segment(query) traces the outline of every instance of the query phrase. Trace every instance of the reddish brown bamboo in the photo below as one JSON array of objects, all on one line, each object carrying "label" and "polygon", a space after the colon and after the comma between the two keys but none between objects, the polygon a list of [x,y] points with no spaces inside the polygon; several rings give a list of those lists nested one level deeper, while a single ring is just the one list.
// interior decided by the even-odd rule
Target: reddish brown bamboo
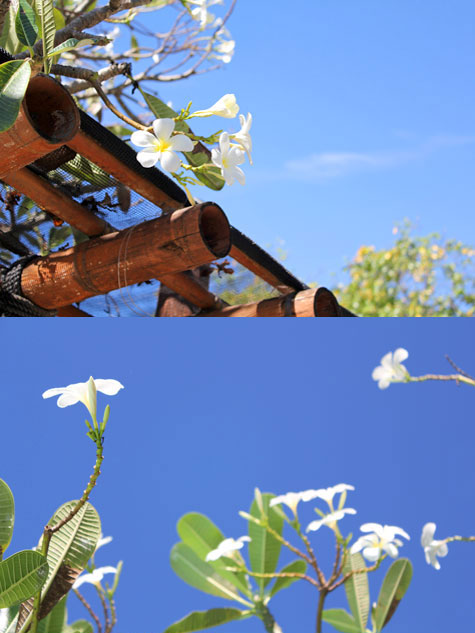
[{"label": "reddish brown bamboo", "polygon": [[183,205],[169,196],[163,191],[135,171],[131,169],[124,163],[113,155],[108,149],[104,147],[94,138],[86,134],[83,130],[79,129],[74,138],[67,143],[69,147],[100,167],[123,184],[158,206],[167,213],[180,208]]},{"label": "reddish brown bamboo", "polygon": [[60,147],[73,138],[79,128],[80,119],[77,107],[72,97],[64,87],[51,77],[39,74],[33,77],[30,81],[15,124],[8,130],[0,134],[0,178],[9,172],[17,170]]},{"label": "reddish brown bamboo", "polygon": [[101,236],[64,251],[57,252],[33,262],[24,269],[21,281],[23,294],[39,306],[51,309],[63,306],[125,286],[198,266],[226,256],[230,247],[230,227],[224,212],[214,203],[201,203],[143,223],[122,231]]},{"label": "reddish brown bamboo", "polygon": [[172,275],[156,275],[164,285],[175,293],[185,298],[193,305],[203,309],[219,309],[227,305],[215,295],[199,284],[195,279],[184,273],[176,273]]},{"label": "reddish brown bamboo", "polygon": [[71,305],[58,308],[56,316],[61,317],[91,317],[92,315],[87,313],[84,311],[74,306]]},{"label": "reddish brown bamboo", "polygon": [[293,289],[281,283],[283,282],[276,277],[266,268],[250,257],[234,245],[232,245],[229,255],[246,268],[270,285],[278,290],[282,294],[286,294],[292,292]]},{"label": "reddish brown bamboo", "polygon": [[336,317],[340,316],[339,305],[333,294],[328,289],[322,287],[302,291],[264,300],[259,302],[232,306],[202,314],[199,316],[208,317]]},{"label": "reddish brown bamboo", "polygon": [[74,226],[89,236],[98,236],[107,231],[108,225],[104,220],[94,215],[90,210],[71,199],[60,190],[55,188],[44,179],[29,169],[25,167],[16,172],[11,172],[1,178],[2,180],[36,202],[39,207],[53,214]]}]

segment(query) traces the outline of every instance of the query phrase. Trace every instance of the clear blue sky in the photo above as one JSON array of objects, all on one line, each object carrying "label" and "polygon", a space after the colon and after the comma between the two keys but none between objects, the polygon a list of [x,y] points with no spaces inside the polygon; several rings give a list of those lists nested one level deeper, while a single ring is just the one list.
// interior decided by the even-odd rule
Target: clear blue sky
[{"label": "clear blue sky", "polygon": [[[253,114],[254,167],[246,166],[247,183],[243,188],[237,183],[221,192],[207,194],[224,208],[232,223],[259,242],[275,250],[281,239],[288,254],[287,266],[305,281],[328,285],[361,244],[373,244],[379,249],[392,243],[392,226],[407,217],[416,224],[419,235],[439,230],[444,236],[475,243],[473,171],[475,144],[473,71],[475,4],[470,0],[448,3],[444,0],[325,0],[288,3],[283,0],[239,0],[228,25],[237,47],[233,62],[217,72],[162,86],[161,97],[179,109],[191,100],[200,109],[211,105],[226,92],[235,93],[242,112]],[[239,128],[239,122],[219,119],[217,125],[234,132]],[[157,12],[154,25],[163,31],[165,12]],[[205,195],[200,187],[195,195]],[[211,7],[219,15],[219,7]]]},{"label": "clear blue sky", "polygon": [[[112,565],[124,558],[124,569],[117,597],[119,620],[116,633],[158,633],[190,611],[225,605],[226,601],[199,593],[175,576],[168,563],[169,551],[178,538],[174,526],[181,515],[192,510],[208,514],[228,536],[239,537],[247,528],[237,511],[248,509],[255,486],[274,493],[330,486],[342,482],[355,485],[346,503],[359,511],[340,522],[342,529],[358,534],[360,524],[370,521],[402,526],[412,538],[400,551],[414,562],[414,580],[387,633],[470,633],[475,627],[473,603],[473,544],[452,544],[439,572],[426,565],[419,542],[421,527],[427,520],[438,523],[437,537],[475,534],[473,450],[475,435],[472,417],[474,392],[470,387],[441,383],[394,385],[380,392],[370,375],[384,353],[403,345],[411,353],[405,364],[413,374],[451,371],[443,356],[448,352],[458,364],[474,374],[472,324],[463,320],[346,320],[344,327],[331,320],[244,321],[166,320],[159,325],[147,320],[138,330],[131,321],[49,320],[5,320],[2,326],[2,478],[8,482],[16,496],[17,518],[10,553],[34,545],[56,507],[81,494],[92,470],[94,448],[85,435],[85,410],[81,405],[60,410],[54,400],[41,400],[42,391],[95,377],[119,379],[126,387],[115,397],[100,396],[100,408],[109,400],[112,410],[106,438],[103,473],[91,500],[101,514],[104,532],[115,540],[97,554],[98,565]],[[271,606],[285,633],[313,631],[317,594],[299,582],[276,597]],[[312,537],[325,570],[329,565],[330,531],[323,528]],[[258,633],[264,630],[257,619],[217,629],[225,633]],[[70,609],[73,618],[87,615],[73,596]],[[302,506],[304,524],[314,518],[311,502]],[[329,600],[329,605],[345,606],[343,590]],[[93,601],[92,586],[83,591]],[[378,586],[383,574],[374,575]]]}]

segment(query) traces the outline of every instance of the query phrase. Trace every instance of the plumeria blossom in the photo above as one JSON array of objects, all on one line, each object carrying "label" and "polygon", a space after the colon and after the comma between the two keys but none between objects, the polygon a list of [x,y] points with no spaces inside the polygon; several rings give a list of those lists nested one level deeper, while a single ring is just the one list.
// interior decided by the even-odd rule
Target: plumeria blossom
[{"label": "plumeria blossom", "polygon": [[360,526],[360,531],[372,533],[361,537],[355,542],[351,548],[351,554],[361,551],[363,555],[368,561],[373,562],[377,561],[384,552],[394,559],[398,556],[398,547],[402,546],[403,542],[395,537],[399,535],[409,540],[409,535],[401,528],[394,526],[382,525],[375,523],[367,523]]},{"label": "plumeria blossom", "polygon": [[436,557],[445,557],[448,553],[448,547],[446,542],[442,540],[436,540],[433,538],[436,530],[436,524],[431,522],[424,525],[421,538],[421,544],[424,549],[425,557],[427,563],[433,566],[436,570],[440,570],[440,565]]},{"label": "plumeria blossom", "polygon": [[222,4],[222,0],[188,0],[188,4],[198,5],[190,11],[193,19],[200,22],[200,29],[204,29],[207,25],[212,23],[215,19],[214,15],[208,11],[208,7],[217,4]]},{"label": "plumeria blossom", "polygon": [[288,506],[292,511],[295,516],[297,515],[297,506],[300,501],[306,502],[312,500],[315,496],[315,490],[306,490],[308,491],[296,492],[289,492],[283,495],[277,496],[272,499],[269,504],[271,507],[282,503]]},{"label": "plumeria blossom", "polygon": [[[46,399],[58,395],[60,396],[57,401],[57,405],[62,408],[81,402],[85,405],[93,417],[95,417],[96,407],[95,396],[95,392],[99,391],[109,396],[116,395],[123,386],[120,382],[114,379],[94,379],[90,377],[89,381],[82,383],[75,383],[63,388],[53,388],[46,391],[41,396]],[[91,380],[95,388],[91,389],[90,384]]]},{"label": "plumeria blossom", "polygon": [[381,364],[373,370],[372,375],[373,380],[378,381],[378,386],[381,390],[387,388],[391,382],[399,382],[404,380],[408,374],[407,370],[401,363],[408,358],[408,351],[403,348],[397,348],[394,353],[388,352],[381,360]]},{"label": "plumeria blossom", "polygon": [[336,523],[343,518],[345,514],[356,514],[356,510],[352,508],[343,508],[325,515],[322,519],[312,521],[307,527],[306,532],[318,530],[321,526],[326,525],[332,529],[336,529]]},{"label": "plumeria blossom", "polygon": [[308,491],[314,493],[313,498],[320,498],[328,503],[328,505],[332,508],[333,498],[337,494],[342,493],[348,490],[355,490],[354,486],[342,483],[325,489],[320,489],[312,491]]},{"label": "plumeria blossom", "polygon": [[208,57],[210,59],[217,59],[221,61],[226,64],[231,62],[234,53],[235,45],[235,41],[231,39],[232,40],[219,40],[214,44],[213,49],[214,52],[209,54]]},{"label": "plumeria blossom", "polygon": [[101,547],[109,543],[113,540],[113,537],[111,536],[103,537],[102,532],[96,546],[95,553]]},{"label": "plumeria blossom", "polygon": [[117,573],[117,568],[110,566],[107,566],[94,569],[92,573],[81,574],[74,583],[72,587],[73,589],[77,589],[84,583],[89,583],[94,585],[99,586],[105,574],[112,573]]},{"label": "plumeria blossom", "polygon": [[174,152],[179,151],[191,151],[194,145],[193,140],[182,134],[172,135],[175,127],[175,123],[172,119],[166,118],[154,120],[152,125],[154,134],[146,131],[137,131],[131,134],[131,142],[136,145],[145,148],[137,153],[137,159],[143,167],[148,168],[153,167],[160,159],[160,165],[165,171],[176,172],[180,165],[180,157]]},{"label": "plumeria blossom", "polygon": [[251,150],[252,152],[252,140],[249,132],[252,124],[252,116],[249,112],[246,118],[241,113],[239,116],[241,127],[240,131],[234,134],[230,134],[230,138],[238,143],[245,151],[249,159],[249,161],[252,165]]},{"label": "plumeria blossom", "polygon": [[244,546],[244,542],[250,542],[251,538],[247,536],[242,536],[237,539],[229,538],[224,540],[219,544],[217,548],[209,552],[206,557],[205,561],[217,561],[220,557],[225,556],[233,555],[234,552],[240,549]]},{"label": "plumeria blossom", "polygon": [[234,94],[226,94],[219,99],[216,103],[209,108],[204,110],[200,110],[190,114],[187,118],[198,117],[206,117],[214,115],[226,118],[234,118],[237,114],[239,110],[239,106],[236,102],[236,98]]},{"label": "plumeria blossom", "polygon": [[231,146],[228,133],[224,132],[220,135],[219,142],[219,149],[212,149],[212,163],[221,168],[221,172],[227,185],[232,185],[235,179],[243,186],[245,183],[245,174],[237,165],[242,164],[245,159],[244,151],[235,146]]}]

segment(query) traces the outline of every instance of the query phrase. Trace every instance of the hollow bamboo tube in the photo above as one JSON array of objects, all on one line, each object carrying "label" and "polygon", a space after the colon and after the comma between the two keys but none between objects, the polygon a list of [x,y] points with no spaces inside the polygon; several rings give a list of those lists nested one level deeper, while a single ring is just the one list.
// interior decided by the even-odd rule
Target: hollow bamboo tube
[{"label": "hollow bamboo tube", "polygon": [[201,203],[143,223],[122,231],[101,236],[64,251],[60,251],[34,261],[23,270],[21,284],[23,294],[39,306],[51,309],[69,305],[86,298],[158,276],[177,272],[204,264],[225,256],[230,249],[230,227],[224,212],[214,203]]},{"label": "hollow bamboo tube", "polygon": [[67,143],[69,147],[100,167],[123,184],[158,206],[167,213],[178,209],[183,206],[181,202],[175,200],[169,196],[155,185],[135,171],[130,168],[113,154],[93,137],[86,134],[83,130],[79,129],[73,139]]},{"label": "hollow bamboo tube", "polygon": [[222,309],[200,314],[199,316],[208,317],[336,317],[340,316],[339,307],[336,299],[329,289],[321,287],[302,291],[264,300],[259,302],[226,307]]},{"label": "hollow bamboo tube", "polygon": [[49,184],[46,180],[29,169],[25,167],[15,172],[11,172],[2,177],[3,181],[35,201],[39,207],[52,213],[90,236],[99,236],[107,230],[107,223],[102,219],[96,216],[88,209],[68,197],[65,193]]},{"label": "hollow bamboo tube", "polygon": [[67,305],[69,306],[60,307],[57,312],[56,316],[61,317],[90,317],[93,316],[80,309],[71,305]]},{"label": "hollow bamboo tube", "polygon": [[30,80],[28,87],[17,118],[13,126],[7,131],[0,133],[0,146],[2,150],[0,157],[0,175],[2,179],[6,173],[17,170],[60,147],[73,138],[79,127],[80,120],[77,107],[72,97],[64,87],[51,77],[39,74]]}]

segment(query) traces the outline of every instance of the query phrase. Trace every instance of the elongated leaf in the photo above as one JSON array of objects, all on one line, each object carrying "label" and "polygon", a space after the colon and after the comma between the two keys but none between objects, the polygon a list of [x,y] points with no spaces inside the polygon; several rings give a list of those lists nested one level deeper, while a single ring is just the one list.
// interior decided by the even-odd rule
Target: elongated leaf
[{"label": "elongated leaf", "polygon": [[54,47],[54,42],[56,30],[55,19],[53,7],[53,0],[35,0],[35,4],[36,12],[40,19],[40,32],[43,42],[44,72],[49,73],[51,62],[47,57]]},{"label": "elongated leaf", "polygon": [[88,39],[78,40],[75,38],[70,38],[59,45],[55,47],[48,53],[48,58],[65,52],[71,50],[89,45],[94,44],[94,39]]},{"label": "elongated leaf", "polygon": [[[101,526],[98,514],[91,504],[86,503],[77,513],[74,517],[52,536],[48,551],[49,574],[42,590],[42,602],[40,612],[40,619],[46,616],[51,610],[68,591],[93,554],[101,533]],[[22,604],[20,611],[18,633],[26,631],[31,619],[32,601],[28,601]],[[66,517],[77,502],[71,501],[61,506],[50,520],[49,525],[54,525]]]},{"label": "elongated leaf", "polygon": [[[301,559],[297,559],[284,567],[279,573],[305,573],[307,565],[305,561]],[[300,579],[298,578],[293,578],[277,578],[270,592],[270,597],[273,597],[278,591],[289,586],[293,583]]]},{"label": "elongated leaf", "polygon": [[387,572],[380,591],[375,612],[375,626],[378,633],[388,623],[395,611],[408,588],[411,581],[413,572],[411,562],[407,559],[400,559],[392,563]]},{"label": "elongated leaf", "polygon": [[0,609],[0,633],[14,633],[18,616],[19,608],[19,604],[9,608]]},{"label": "elongated leaf", "polygon": [[[281,543],[263,527],[262,527],[249,520],[249,534],[251,541],[249,544],[249,554],[252,571],[256,573],[273,573],[277,566],[281,548]],[[265,513],[268,515],[270,527],[281,536],[283,525],[283,520],[282,515],[276,512],[269,504],[274,495],[266,493],[262,495],[262,502]],[[256,582],[260,589],[260,594],[263,595],[264,589],[271,580],[271,578],[256,578]],[[261,514],[255,499],[249,512],[252,516],[260,518]]]},{"label": "elongated leaf", "polygon": [[78,620],[73,623],[67,627],[63,628],[62,633],[93,633],[93,627],[91,623],[85,620]]},{"label": "elongated leaf", "polygon": [[171,549],[170,560],[171,566],[177,575],[183,580],[192,586],[206,593],[247,604],[239,594],[234,586],[209,564],[198,557],[198,556],[189,546],[184,543],[178,543]]},{"label": "elongated leaf", "polygon": [[[183,152],[189,164],[195,167],[201,166],[207,164],[206,170],[201,170],[194,175],[205,185],[214,190],[219,190],[223,188],[225,182],[220,169],[211,163],[211,152],[203,143],[198,142],[195,146],[192,152]],[[179,115],[162,101],[153,95],[141,91],[142,94],[148,106],[157,118],[174,118]],[[175,128],[178,132],[191,133],[191,130],[185,121],[178,121]]]},{"label": "elongated leaf", "polygon": [[8,485],[4,481],[0,479],[0,561],[3,555],[11,541],[13,529],[15,512],[14,507],[14,500],[13,495]]},{"label": "elongated leaf", "polygon": [[67,616],[66,603],[67,597],[63,597],[45,618],[39,621],[37,629],[37,633],[53,633],[55,632],[62,633],[66,624]]},{"label": "elongated leaf", "polygon": [[17,553],[0,563],[0,608],[9,607],[13,606],[33,596],[44,584],[46,580],[48,572],[48,564],[45,558],[38,552],[29,550],[25,550]]},{"label": "elongated leaf", "polygon": [[163,633],[190,633],[220,625],[231,621],[238,620],[248,617],[248,613],[232,608],[215,608],[207,611],[199,612],[193,612],[168,627]]},{"label": "elongated leaf", "polygon": [[16,18],[17,8],[13,2],[11,2],[5,17],[0,39],[0,46],[13,55],[16,55],[26,48],[18,39],[16,31]]},{"label": "elongated leaf", "polygon": [[360,633],[360,628],[351,615],[343,609],[330,609],[323,611],[322,620],[332,625],[336,629],[345,633]]},{"label": "elongated leaf", "polygon": [[16,33],[20,42],[26,46],[32,47],[36,41],[38,36],[38,30],[35,21],[35,12],[27,1],[28,0],[19,0],[19,5],[15,23]]},{"label": "elongated leaf", "polygon": [[25,94],[31,74],[31,70],[29,62],[25,60],[21,61],[14,60],[0,65],[0,133],[8,130],[15,122],[17,118],[21,104]]},{"label": "elongated leaf", "polygon": [[[366,625],[368,618],[370,605],[367,572],[353,574],[344,584],[347,597],[350,609],[361,632],[364,633],[366,629]],[[348,555],[343,571],[345,574],[353,570],[365,569],[366,567],[363,557],[358,553]]]},{"label": "elongated leaf", "polygon": [[[207,517],[199,513],[188,513],[179,520],[177,526],[178,533],[181,537],[183,542],[187,545],[204,561],[207,554],[218,546],[225,538],[223,534],[215,524]],[[236,561],[225,558],[219,558],[218,560],[208,562],[212,567],[218,571],[221,576],[229,581],[246,594],[250,595],[249,589],[244,573],[237,573],[226,571],[225,567],[236,567]]]}]

